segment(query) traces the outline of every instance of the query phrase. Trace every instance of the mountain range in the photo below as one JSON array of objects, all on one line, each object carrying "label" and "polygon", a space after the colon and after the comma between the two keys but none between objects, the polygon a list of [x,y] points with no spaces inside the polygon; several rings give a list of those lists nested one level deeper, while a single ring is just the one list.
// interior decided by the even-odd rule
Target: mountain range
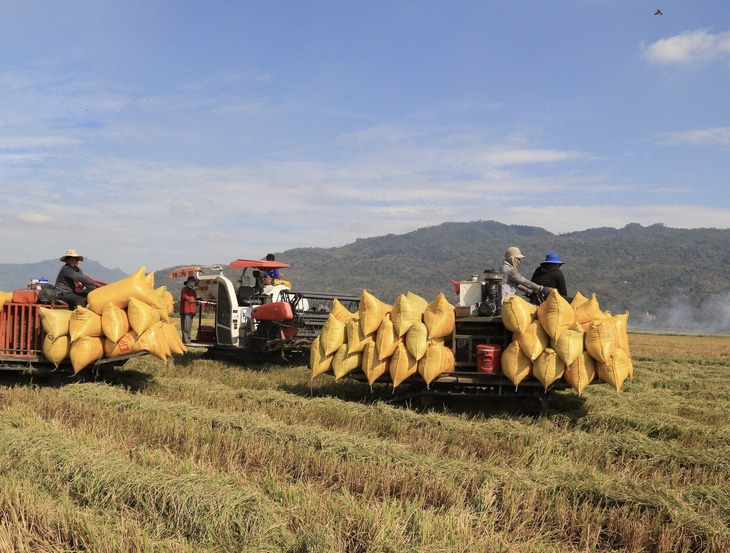
[{"label": "mountain range", "polygon": [[[0,264],[0,290],[7,291],[24,288],[34,279],[46,279],[49,283],[54,284],[59,271],[63,265],[57,258],[34,263],[20,264],[4,263]],[[109,283],[125,278],[127,274],[118,268],[108,269],[95,261],[85,258],[81,267],[86,276],[100,282]]]},{"label": "mountain range", "polygon": [[[646,227],[632,223],[622,228],[599,228],[557,235],[538,227],[501,224],[494,221],[475,221],[466,223],[445,223],[398,235],[393,234],[357,240],[339,248],[298,248],[276,253],[277,260],[292,265],[283,271],[295,290],[360,294],[364,288],[389,304],[400,294],[410,291],[430,300],[442,292],[452,303],[459,299],[450,280],[467,280],[472,274],[480,277],[485,269],[499,269],[507,247],[518,246],[525,256],[519,270],[528,279],[550,251],[558,253],[561,258],[570,296],[579,291],[587,297],[595,293],[603,309],[616,313],[630,311],[633,324],[708,332],[730,331],[730,229],[677,229],[658,224]],[[33,278],[45,277],[52,281],[60,268],[59,260],[30,264],[0,264],[0,290],[24,287]],[[112,282],[127,275],[118,269],[109,270],[88,258],[83,265],[84,272],[97,280]],[[184,279],[169,280],[168,275],[176,266],[156,270],[156,286],[165,285],[176,297]],[[219,260],[224,267],[240,253],[236,252],[227,260]],[[152,267],[154,259],[145,263]]]}]

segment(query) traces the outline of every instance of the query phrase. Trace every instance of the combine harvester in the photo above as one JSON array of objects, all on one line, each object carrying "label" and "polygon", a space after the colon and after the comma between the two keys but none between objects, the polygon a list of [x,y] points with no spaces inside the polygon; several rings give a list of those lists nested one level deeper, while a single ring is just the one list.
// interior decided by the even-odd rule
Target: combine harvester
[{"label": "combine harvester", "polygon": [[[182,267],[170,273],[170,279],[193,276],[197,280],[196,289],[199,304],[198,315],[198,332],[188,347],[205,347],[213,357],[240,357],[249,354],[266,354],[277,353],[284,357],[288,354],[309,353],[309,347],[325,323],[336,299],[350,309],[357,310],[360,297],[343,294],[330,294],[292,290],[287,282],[281,281],[273,285],[265,285],[264,271],[287,268],[291,265],[278,262],[250,259],[238,259],[231,262],[228,268],[233,271],[242,270],[242,272],[226,275],[221,265]],[[211,311],[214,316],[213,324],[204,324],[203,311]]]}]

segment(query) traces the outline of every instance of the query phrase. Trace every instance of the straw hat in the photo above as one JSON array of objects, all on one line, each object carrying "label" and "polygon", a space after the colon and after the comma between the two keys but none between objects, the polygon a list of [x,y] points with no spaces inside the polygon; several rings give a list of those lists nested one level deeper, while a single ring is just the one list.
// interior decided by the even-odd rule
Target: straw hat
[{"label": "straw hat", "polygon": [[61,262],[65,262],[69,258],[77,258],[81,261],[83,261],[84,257],[79,254],[76,250],[68,250],[60,259]]}]

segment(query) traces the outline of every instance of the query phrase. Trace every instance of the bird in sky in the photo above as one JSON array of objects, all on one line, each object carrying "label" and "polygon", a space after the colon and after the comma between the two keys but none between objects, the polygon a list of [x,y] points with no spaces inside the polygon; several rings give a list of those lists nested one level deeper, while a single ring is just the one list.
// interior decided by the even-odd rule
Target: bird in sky
[{"label": "bird in sky", "polygon": [[664,14],[660,11],[662,10],[657,9],[657,11],[653,14],[656,15],[662,15]]}]

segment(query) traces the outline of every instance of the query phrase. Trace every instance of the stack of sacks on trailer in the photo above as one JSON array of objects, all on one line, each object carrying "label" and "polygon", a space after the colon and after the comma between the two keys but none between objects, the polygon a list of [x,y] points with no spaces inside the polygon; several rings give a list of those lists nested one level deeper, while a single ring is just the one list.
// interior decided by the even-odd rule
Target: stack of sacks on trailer
[{"label": "stack of sacks on trailer", "polygon": [[531,304],[519,296],[506,297],[502,307],[502,317],[505,327],[514,333],[513,340],[503,352],[501,360],[502,371],[517,387],[524,378],[533,374],[546,388],[562,377],[580,394],[596,376],[618,391],[626,378],[633,376],[627,330],[628,313],[614,316],[601,310],[594,293],[590,299],[578,293],[570,304],[554,290],[539,307]]},{"label": "stack of sacks on trailer", "polygon": [[58,367],[64,359],[69,358],[75,373],[102,357],[113,358],[145,351],[164,360],[172,354],[180,354],[186,351],[175,326],[168,319],[173,310],[173,297],[164,286],[154,288],[154,273],[145,274],[144,265],[138,271],[126,278],[91,291],[87,298],[88,308],[78,307],[74,310],[40,308],[41,323],[45,333],[42,349],[43,355]]},{"label": "stack of sacks on trailer", "polygon": [[310,364],[313,377],[326,372],[332,372],[337,379],[355,370],[363,371],[371,385],[384,374],[389,373],[394,387],[418,372],[428,385],[441,373],[454,370],[454,354],[444,341],[451,336],[454,325],[454,309],[442,293],[431,302],[411,292],[399,296],[393,305],[386,304],[364,290],[357,313],[350,312],[336,300],[328,319],[311,347]]}]

